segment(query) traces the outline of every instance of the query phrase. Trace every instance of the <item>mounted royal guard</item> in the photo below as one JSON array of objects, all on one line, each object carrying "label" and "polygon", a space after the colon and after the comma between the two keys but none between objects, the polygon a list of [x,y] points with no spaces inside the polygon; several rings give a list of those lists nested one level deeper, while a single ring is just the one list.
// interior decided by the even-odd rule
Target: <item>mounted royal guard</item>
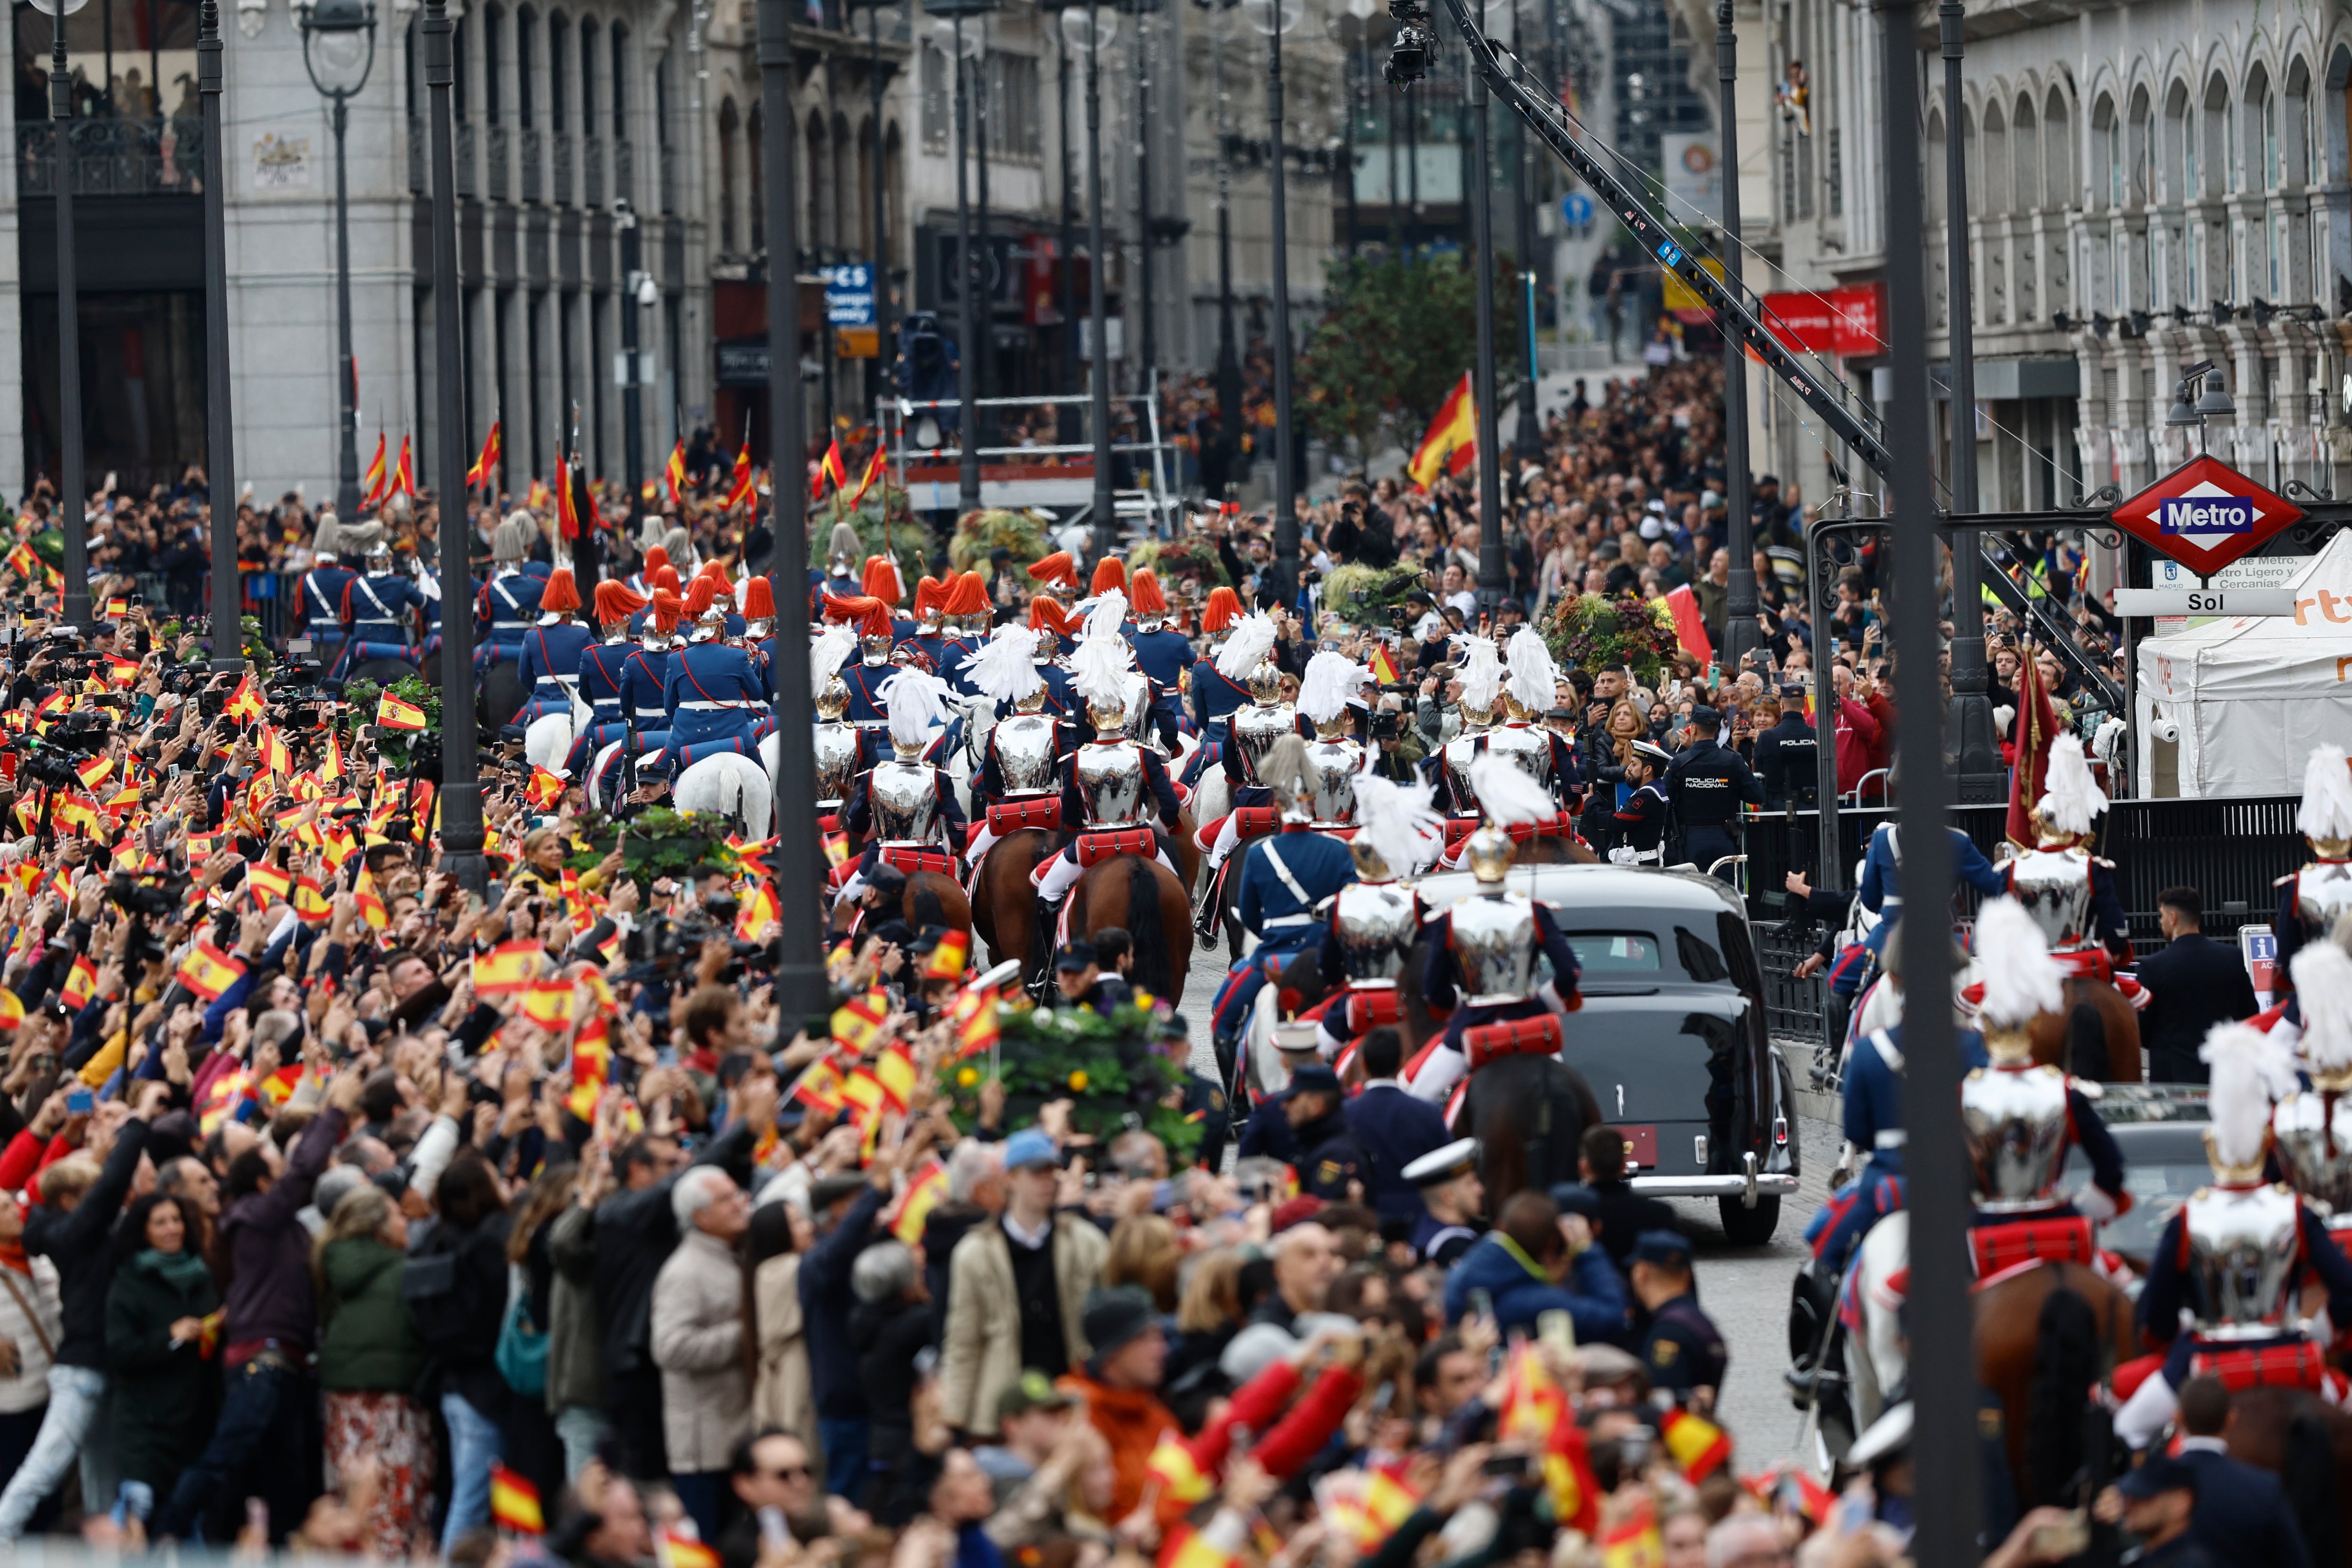
[{"label": "mounted royal guard", "polygon": [[1201,621],[1204,649],[1190,668],[1190,709],[1202,742],[1184,772],[1183,783],[1195,785],[1205,768],[1221,764],[1232,712],[1251,700],[1245,669],[1240,676],[1228,676],[1220,669],[1219,658],[1234,629],[1246,622],[1234,589],[1221,585],[1210,593]]},{"label": "mounted royal guard", "polygon": [[1052,553],[1026,568],[1027,574],[1037,584],[1036,593],[1054,597],[1059,608],[1067,611],[1079,596],[1075,558],[1067,550]]},{"label": "mounted royal guard", "polygon": [[343,531],[333,513],[324,511],[318,520],[312,549],[315,564],[303,575],[297,594],[299,620],[303,634],[311,639],[316,656],[331,679],[339,668],[346,636],[341,619],[345,589],[359,574],[341,563]]},{"label": "mounted royal guard", "polygon": [[1064,642],[1075,640],[1079,628],[1057,601],[1041,594],[1029,605],[1028,627],[1036,637],[1034,658],[1046,689],[1046,709],[1079,735],[1086,732],[1076,727],[1086,722],[1085,700],[1071,691],[1071,671],[1057,657]]},{"label": "mounted royal guard", "polygon": [[513,722],[521,727],[551,713],[570,714],[581,661],[593,641],[591,631],[575,619],[581,603],[571,569],[559,567],[553,570],[541,594],[540,624],[527,632],[521,647],[520,673],[528,696]]},{"label": "mounted royal guard", "polygon": [[855,873],[845,881],[835,903],[856,900],[877,862],[886,861],[909,875],[921,868],[953,875],[954,858],[964,834],[965,820],[947,771],[922,760],[948,713],[943,683],[919,669],[899,669],[892,675],[883,693],[891,711],[887,729],[894,753],[863,775],[842,818],[845,829],[866,844]]},{"label": "mounted royal guard", "polygon": [[1270,657],[1278,635],[1269,616],[1253,615],[1235,628],[1217,656],[1217,669],[1223,678],[1246,686],[1251,700],[1230,712],[1223,764],[1230,791],[1230,811],[1225,817],[1202,826],[1196,841],[1209,852],[1208,868],[1213,874],[1232,851],[1238,831],[1240,812],[1266,805],[1270,793],[1260,777],[1260,762],[1279,738],[1299,734],[1299,721],[1294,705],[1281,700],[1281,673]]},{"label": "mounted royal guard", "polygon": [[1004,624],[971,660],[966,672],[977,692],[1012,709],[990,730],[986,755],[971,786],[978,821],[966,853],[966,862],[976,868],[997,838],[1019,828],[1057,829],[1062,826],[1059,725],[1045,710],[1046,687],[1035,662],[1036,635],[1017,622]]},{"label": "mounted royal guard", "polygon": [[2132,962],[2128,923],[2116,886],[2115,865],[2082,846],[2108,801],[2092,776],[2079,740],[2068,733],[2054,738],[2048,754],[2044,794],[2031,814],[2035,845],[2018,853],[2005,864],[2009,890],[2042,933],[2051,952],[2071,977],[2112,982],[2137,1005],[2145,1000],[2136,983],[2116,975],[2115,965]]},{"label": "mounted royal guard", "polygon": [[[670,717],[665,692],[683,608],[681,598],[668,588],[656,586],[638,621],[642,624],[636,646],[622,660],[621,705],[632,738],[628,750],[632,759],[665,750],[670,742]],[[845,631],[841,639],[845,651],[852,638]]]},{"label": "mounted royal guard", "polygon": [[861,595],[849,598],[828,597],[824,605],[826,620],[851,623],[856,629],[856,659],[840,671],[850,696],[846,720],[861,727],[880,730],[886,726],[888,714],[880,691],[895,671],[891,659],[894,644],[887,607],[878,600]]},{"label": "mounted royal guard", "polygon": [[811,729],[816,775],[816,807],[821,816],[837,814],[858,787],[860,776],[877,761],[867,750],[875,731],[862,731],[845,720],[849,693],[838,672],[838,660],[845,656],[856,637],[848,628],[835,626],[819,636],[811,646],[810,677],[815,719]]},{"label": "mounted royal guard", "polygon": [[583,766],[605,746],[628,735],[628,721],[623,699],[623,684],[627,660],[637,649],[626,635],[629,618],[644,606],[645,601],[618,580],[599,581],[593,592],[593,612],[602,639],[585,649],[578,659],[577,688],[581,699],[589,705],[594,717],[576,738],[565,765],[566,777],[580,778]]},{"label": "mounted royal guard", "polygon": [[2115,1417],[2115,1435],[2136,1450],[2157,1444],[2178,1407],[2178,1389],[2190,1376],[2210,1373],[2233,1391],[2260,1386],[2298,1387],[2342,1397],[2343,1380],[2326,1365],[2327,1344],[2311,1335],[2299,1301],[2314,1278],[2325,1286],[2330,1323],[2352,1322],[2352,1268],[2317,1211],[2289,1184],[2263,1180],[2273,1142],[2273,1100],[2296,1093],[2294,1063],[2282,1044],[2246,1024],[2223,1024],[2211,1030],[2200,1056],[2210,1067],[2206,1149],[2215,1180],[2193,1194],[2167,1223],[2152,1249],[2137,1314],[2144,1339],[2164,1347],[2162,1356],[2117,1369],[2116,1386],[2124,1402]]},{"label": "mounted royal guard", "polygon": [[866,592],[861,568],[865,552],[856,527],[845,521],[835,523],[829,536],[826,565],[821,580],[812,569],[812,587],[820,589],[826,598],[863,597]]},{"label": "mounted royal guard", "polygon": [[[1161,839],[1174,829],[1181,808],[1163,758],[1154,749],[1136,742],[1127,731],[1133,690],[1129,680],[1131,653],[1119,628],[1125,611],[1124,595],[1104,595],[1088,617],[1072,663],[1072,687],[1084,700],[1097,738],[1075,750],[1062,766],[1062,825],[1079,835],[1141,828],[1152,833],[1152,856],[1174,873],[1174,863]],[[1038,865],[1031,874],[1041,906],[1038,919],[1051,926],[1063,900],[1085,870],[1076,839]]]},{"label": "mounted royal guard", "polygon": [[[657,569],[670,564],[667,549],[658,542],[652,542],[646,548],[637,571],[627,578],[625,584],[630,592],[643,598],[648,597],[656,585],[652,575]],[[657,536],[659,530],[658,519],[647,517],[648,536]]]},{"label": "mounted royal guard", "polygon": [[1464,845],[1485,819],[1470,777],[1471,765],[1482,756],[1499,710],[1505,674],[1496,647],[1488,637],[1457,638],[1463,659],[1456,670],[1458,730],[1423,764],[1436,787],[1435,797],[1447,812],[1446,849],[1438,865],[1444,869],[1460,869]]},{"label": "mounted royal guard", "polygon": [[539,615],[544,581],[524,572],[526,562],[538,535],[538,523],[530,512],[517,509],[497,525],[492,537],[493,577],[478,593],[474,668],[478,676],[500,663],[520,662],[523,639]]},{"label": "mounted royal guard", "polygon": [[723,752],[756,757],[758,741],[773,729],[773,707],[765,680],[746,651],[725,642],[727,610],[713,578],[698,576],[686,607],[692,619],[688,646],[672,656],[666,679],[665,703],[670,721],[668,753],[676,770],[680,770],[703,758]]},{"label": "mounted royal guard", "polygon": [[1370,679],[1370,671],[1337,652],[1322,651],[1312,657],[1301,681],[1297,710],[1314,727],[1314,737],[1306,749],[1306,770],[1311,826],[1323,831],[1351,828],[1356,818],[1355,780],[1364,768],[1364,744],[1352,732],[1360,688]]},{"label": "mounted royal guard", "polygon": [[2328,939],[2305,947],[2292,961],[2292,983],[2300,1025],[2294,1064],[2309,1083],[2280,1100],[2271,1122],[2280,1173],[2326,1220],[2331,1231],[2352,1232],[2352,956],[2346,944],[2352,942],[2352,915],[2338,919]]},{"label": "mounted royal guard", "polygon": [[371,660],[387,658],[414,663],[419,656],[415,633],[427,603],[414,579],[397,571],[391,543],[376,527],[363,547],[364,575],[353,576],[344,588],[341,613],[345,640],[342,656],[345,674]]},{"label": "mounted royal guard", "polygon": [[1540,633],[1524,626],[1510,638],[1506,663],[1507,676],[1502,691],[1504,722],[1486,733],[1485,747],[1487,754],[1504,756],[1549,791],[1563,809],[1571,809],[1581,786],[1577,748],[1570,740],[1540,723],[1556,701],[1559,677],[1556,663]]},{"label": "mounted royal guard", "polygon": [[1150,726],[1157,734],[1163,750],[1172,757],[1180,748],[1179,738],[1184,727],[1183,694],[1192,662],[1192,641],[1173,626],[1164,593],[1154,574],[1147,568],[1134,572],[1130,597],[1136,629],[1130,638],[1138,668],[1150,680]]},{"label": "mounted royal guard", "polygon": [[[1481,756],[1470,767],[1470,786],[1486,818],[1462,844],[1461,856],[1474,874],[1477,891],[1430,921],[1422,990],[1433,1016],[1445,1019],[1443,1032],[1430,1040],[1408,1068],[1411,1093],[1428,1103],[1445,1107],[1475,1062],[1465,1039],[1470,1031],[1494,1025],[1548,1019],[1578,1007],[1580,967],[1550,908],[1505,885],[1516,851],[1509,826],[1545,819],[1557,809],[1546,793],[1509,761]],[[1557,1055],[1563,1037],[1556,1024],[1548,1028],[1550,1053]],[[1550,965],[1550,977],[1538,982],[1535,968],[1538,954]],[[1526,1042],[1510,1042],[1507,1050],[1524,1050]]]},{"label": "mounted royal guard", "polygon": [[2276,944],[2276,973],[2292,978],[2292,960],[2305,944],[2316,942],[2331,929],[2338,914],[2352,907],[2352,770],[2341,747],[2326,744],[2315,747],[2307,761],[2297,826],[2305,837],[2313,858],[2294,872],[2277,881],[2278,900],[2273,923]]},{"label": "mounted royal guard", "polygon": [[1347,1079],[1357,1042],[1371,1028],[1398,1024],[1402,1016],[1398,981],[1420,926],[1416,895],[1407,879],[1433,859],[1443,847],[1444,818],[1430,806],[1431,788],[1423,784],[1402,784],[1373,773],[1362,773],[1353,781],[1357,832],[1349,844],[1357,879],[1332,897],[1323,931],[1321,973],[1326,984],[1345,986],[1323,1005],[1317,1023],[1318,1052]]}]

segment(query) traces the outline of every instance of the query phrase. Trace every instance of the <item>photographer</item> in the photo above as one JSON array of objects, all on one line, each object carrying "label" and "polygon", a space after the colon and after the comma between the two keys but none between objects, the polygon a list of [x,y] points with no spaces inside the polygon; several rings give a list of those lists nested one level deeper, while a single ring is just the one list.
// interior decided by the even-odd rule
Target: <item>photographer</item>
[{"label": "photographer", "polygon": [[1399,784],[1412,784],[1420,779],[1420,763],[1427,754],[1417,721],[1409,722],[1405,713],[1402,689],[1383,689],[1369,716],[1368,735],[1373,749],[1367,766],[1377,775]]}]

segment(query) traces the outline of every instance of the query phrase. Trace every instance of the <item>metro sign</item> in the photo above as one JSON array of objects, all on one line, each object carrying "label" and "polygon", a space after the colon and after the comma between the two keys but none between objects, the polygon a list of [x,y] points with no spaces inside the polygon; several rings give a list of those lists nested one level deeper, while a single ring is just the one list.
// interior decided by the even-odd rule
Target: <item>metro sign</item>
[{"label": "metro sign", "polygon": [[2116,526],[2201,576],[2210,576],[2229,563],[2249,554],[2305,515],[2290,502],[2210,456],[2200,456],[2116,508],[2112,514]]}]

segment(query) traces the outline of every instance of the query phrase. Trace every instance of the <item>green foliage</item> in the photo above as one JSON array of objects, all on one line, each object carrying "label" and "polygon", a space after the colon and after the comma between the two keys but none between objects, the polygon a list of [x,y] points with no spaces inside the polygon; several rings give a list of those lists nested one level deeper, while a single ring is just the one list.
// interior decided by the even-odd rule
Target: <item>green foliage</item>
[{"label": "green foliage", "polygon": [[[1155,1008],[1129,1004],[1105,1016],[1087,1008],[1003,1006],[999,1013],[1001,1069],[1006,1093],[1006,1126],[1017,1128],[1034,1121],[1041,1106],[1053,1100],[1072,1100],[1071,1130],[1106,1141],[1136,1125],[1160,1137],[1176,1164],[1187,1163],[1202,1136],[1201,1124],[1189,1121],[1181,1108],[1187,1048],[1182,1041],[1160,1043],[1151,1039],[1158,1015]],[[940,1088],[960,1127],[969,1131],[977,1120],[977,1090],[988,1063],[976,1058],[942,1067]]]},{"label": "green foliage", "polygon": [[930,538],[928,527],[908,510],[907,491],[877,481],[855,510],[845,507],[846,497],[831,497],[809,508],[812,563],[823,567],[833,528],[839,521],[848,521],[858,533],[863,555],[891,554],[898,564],[908,595],[925,572],[925,552]]},{"label": "green foliage", "polygon": [[1051,553],[1043,517],[1034,511],[1001,509],[982,509],[964,514],[959,521],[948,549],[950,565],[958,572],[979,570],[985,574],[990,555],[998,548],[1007,549],[1015,565],[1025,566]]},{"label": "green foliage", "polygon": [[[1328,275],[1325,314],[1311,331],[1296,365],[1297,414],[1328,440],[1351,442],[1359,452],[1370,453],[1388,439],[1412,450],[1450,391],[1475,362],[1476,278],[1460,256],[1435,256],[1410,265],[1401,257],[1334,261]],[[1515,383],[1525,351],[1517,268],[1509,256],[1497,254],[1496,268],[1497,377],[1505,384]]]},{"label": "green foliage", "polygon": [[1427,571],[1416,562],[1405,561],[1385,569],[1354,562],[1334,569],[1326,579],[1321,603],[1346,621],[1359,626],[1388,628],[1391,625],[1390,610],[1402,605],[1407,595],[1427,584]]},{"label": "green foliage", "polygon": [[378,753],[396,770],[416,767],[430,754],[437,757],[443,725],[443,707],[438,689],[426,683],[420,676],[406,676],[385,688],[375,682],[357,679],[345,684],[344,696],[349,707],[349,721],[354,726],[373,723],[384,691],[424,710],[426,716],[426,727],[421,731],[382,731],[375,743]]},{"label": "green foliage", "polygon": [[1671,614],[1663,601],[1645,602],[1629,595],[1613,598],[1590,594],[1562,600],[1547,614],[1541,630],[1551,651],[1563,667],[1580,667],[1591,672],[1619,662],[1630,667],[1639,683],[1653,687],[1679,647]]},{"label": "green foliage", "polygon": [[1199,583],[1204,590],[1232,583],[1213,544],[1207,537],[1188,531],[1170,540],[1144,539],[1131,552],[1126,562],[1130,571],[1150,568],[1160,582],[1164,592],[1187,580]]},{"label": "green foliage", "polygon": [[618,842],[624,847],[624,872],[648,895],[656,879],[685,880],[704,867],[720,867],[729,827],[726,819],[714,814],[685,813],[655,805],[620,824],[593,812],[580,820],[574,852],[565,861],[570,869],[585,872],[603,861]]},{"label": "green foliage", "polygon": [[36,554],[50,566],[62,569],[64,552],[64,542],[62,532],[55,527],[48,527],[33,535],[29,542]]}]

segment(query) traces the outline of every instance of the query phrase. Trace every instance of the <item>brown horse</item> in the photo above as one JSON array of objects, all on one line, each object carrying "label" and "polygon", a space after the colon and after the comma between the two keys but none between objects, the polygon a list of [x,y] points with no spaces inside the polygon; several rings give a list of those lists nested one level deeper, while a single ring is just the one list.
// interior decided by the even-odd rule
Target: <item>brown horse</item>
[{"label": "brown horse", "polygon": [[1181,999],[1188,973],[1192,940],[1190,900],[1176,874],[1152,858],[1122,854],[1103,860],[1084,871],[1070,894],[1066,924],[1072,940],[1087,940],[1105,928],[1118,927],[1128,931],[1134,957],[1132,983],[1158,998]]},{"label": "brown horse", "polygon": [[1017,959],[1023,965],[1024,982],[1034,982],[1043,973],[1046,954],[1041,951],[1035,926],[1036,894],[1030,877],[1036,865],[1057,846],[1060,837],[1039,829],[1024,829],[999,838],[992,845],[973,876],[971,891],[971,930],[987,945],[992,964]]},{"label": "brown horse", "polygon": [[[898,905],[888,912],[876,912],[875,920],[899,918],[919,931],[925,927],[945,927],[970,934],[973,925],[973,909],[962,888],[950,878],[932,871],[919,871],[910,875]],[[835,934],[847,931],[856,911],[845,904],[835,911],[829,925]]]},{"label": "brown horse", "polygon": [[2065,982],[2065,1008],[2039,1016],[2030,1032],[2033,1058],[2038,1064],[2060,1066],[2077,1078],[2098,1081],[2139,1082],[2142,1072],[2142,1048],[2136,1010],[2114,985],[2104,980],[2072,978]]},{"label": "brown horse", "polygon": [[2045,1503],[2073,1507],[2079,1499],[2069,1488],[2084,1468],[2104,1464],[2104,1448],[2085,1431],[2095,1388],[2138,1350],[2131,1300],[2117,1288],[2082,1264],[2045,1264],[2009,1276],[1975,1292],[1973,1345],[1978,1382],[2000,1403],[2007,1458],[2021,1510]]},{"label": "brown horse", "polygon": [[2253,1388],[2239,1391],[2232,1398],[2226,1439],[2231,1456],[2279,1474],[2312,1562],[2328,1568],[2352,1562],[2352,1415],[2304,1389]]}]

